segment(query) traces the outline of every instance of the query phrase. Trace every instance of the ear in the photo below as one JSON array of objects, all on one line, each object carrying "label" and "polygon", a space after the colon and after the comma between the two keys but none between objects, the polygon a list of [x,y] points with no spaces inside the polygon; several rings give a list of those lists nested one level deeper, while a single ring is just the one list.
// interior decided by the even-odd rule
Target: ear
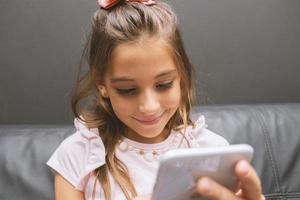
[{"label": "ear", "polygon": [[104,85],[98,85],[98,89],[100,93],[103,98],[108,98],[108,96],[106,88]]}]

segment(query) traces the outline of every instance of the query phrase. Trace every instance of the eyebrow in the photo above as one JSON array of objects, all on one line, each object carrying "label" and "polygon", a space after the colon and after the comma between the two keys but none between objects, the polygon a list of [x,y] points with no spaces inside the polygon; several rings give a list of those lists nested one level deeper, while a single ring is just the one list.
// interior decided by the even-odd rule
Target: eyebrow
[{"label": "eyebrow", "polygon": [[[122,76],[124,77],[119,77],[113,78],[109,81],[112,83],[121,82],[132,82],[136,80],[132,78],[127,76]],[[172,70],[164,71],[159,74],[155,76],[155,79],[169,75],[176,74],[177,72],[175,68],[174,70]]]}]

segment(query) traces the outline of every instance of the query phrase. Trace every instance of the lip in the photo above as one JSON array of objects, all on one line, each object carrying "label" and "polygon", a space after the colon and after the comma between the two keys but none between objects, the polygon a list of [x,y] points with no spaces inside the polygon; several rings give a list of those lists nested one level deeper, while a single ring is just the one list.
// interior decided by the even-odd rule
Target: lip
[{"label": "lip", "polygon": [[139,119],[141,118],[137,118],[133,117],[134,119],[143,124],[148,125],[153,125],[158,123],[161,119],[164,113],[163,113],[159,115],[154,117],[143,118]]}]

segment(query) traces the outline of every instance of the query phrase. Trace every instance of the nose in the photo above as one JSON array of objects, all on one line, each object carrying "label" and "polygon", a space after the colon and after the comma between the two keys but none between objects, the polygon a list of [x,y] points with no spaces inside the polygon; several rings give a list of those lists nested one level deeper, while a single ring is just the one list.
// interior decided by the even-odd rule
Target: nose
[{"label": "nose", "polygon": [[156,93],[150,90],[148,90],[141,94],[141,96],[139,102],[139,111],[142,113],[147,115],[156,114],[160,107],[160,103],[157,94],[154,94]]}]

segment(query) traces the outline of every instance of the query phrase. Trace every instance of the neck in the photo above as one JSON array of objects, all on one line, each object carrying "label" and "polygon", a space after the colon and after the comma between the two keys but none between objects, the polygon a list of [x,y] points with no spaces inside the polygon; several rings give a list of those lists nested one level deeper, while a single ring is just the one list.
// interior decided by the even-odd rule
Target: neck
[{"label": "neck", "polygon": [[131,130],[126,131],[126,132],[125,136],[129,139],[133,140],[137,142],[148,144],[152,144],[159,143],[163,141],[169,136],[170,132],[166,127],[159,135],[151,138],[144,137],[139,134],[134,132]]}]

